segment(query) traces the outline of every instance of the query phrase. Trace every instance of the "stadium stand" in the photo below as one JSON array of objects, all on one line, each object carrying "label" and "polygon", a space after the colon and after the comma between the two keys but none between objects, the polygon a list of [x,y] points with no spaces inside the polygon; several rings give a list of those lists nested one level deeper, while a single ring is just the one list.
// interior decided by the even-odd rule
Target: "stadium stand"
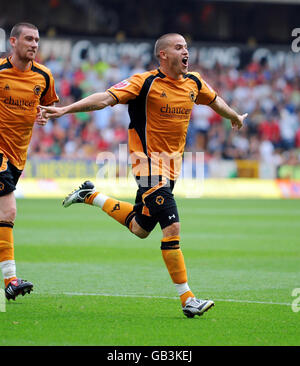
[{"label": "stadium stand", "polygon": [[[238,111],[247,111],[249,115],[245,128],[238,133],[232,133],[229,122],[220,118],[210,108],[203,106],[195,107],[188,134],[186,151],[204,151],[207,160],[259,160],[276,166],[299,163],[300,133],[300,65],[293,70],[287,69],[274,70],[253,61],[241,69],[219,67],[212,69],[207,69],[198,64],[192,67],[203,75]],[[67,115],[57,120],[49,122],[46,128],[35,127],[29,154],[30,158],[40,158],[95,159],[98,152],[106,150],[113,151],[117,149],[119,144],[127,141],[128,117],[126,111],[127,106],[119,105],[113,108],[87,114]],[[60,59],[50,58],[44,62],[55,75],[57,90],[63,104],[68,104],[96,91],[103,90],[138,71],[147,69],[147,65],[141,65],[140,60],[120,60],[117,65],[102,64],[99,71],[99,64],[84,63],[80,68],[76,68]]]},{"label": "stadium stand", "polygon": [[[29,13],[31,1],[20,0],[17,13],[14,4],[3,4],[6,17],[0,20],[0,27],[8,31],[14,22],[25,18],[36,24],[41,30],[42,40],[72,36],[85,37],[109,37],[108,41],[127,42],[138,39],[153,40],[162,33],[175,30],[182,33],[192,41],[218,42],[229,47],[242,44],[254,48],[261,44],[278,45],[292,43],[291,31],[297,24],[298,5],[280,3],[215,1],[199,2],[188,0],[184,4],[177,2],[161,1],[159,11],[144,1],[136,1],[127,8],[122,1],[72,0],[68,1],[52,0],[46,1],[44,7],[36,8],[35,12]],[[233,161],[237,163],[238,169],[234,174],[241,176],[276,178],[295,177],[299,175],[298,168],[300,161],[300,63],[284,63],[278,67],[273,67],[263,59],[259,61],[245,59],[241,66],[217,64],[212,68],[200,60],[191,65],[190,69],[199,71],[226,101],[242,113],[249,112],[246,127],[238,133],[232,133],[229,122],[221,119],[209,108],[201,106],[194,109],[187,139],[186,151],[205,151],[206,173],[210,178],[218,175],[222,169],[212,168]],[[127,142],[128,116],[124,104],[101,111],[71,115],[49,122],[46,128],[35,127],[29,153],[29,159],[78,159],[95,160],[99,151],[117,151],[119,144]],[[135,73],[155,67],[154,63],[135,56],[121,57],[113,62],[98,60],[94,61],[88,60],[77,64],[64,57],[40,53],[39,59],[52,70],[62,104],[68,104],[96,91],[104,90],[115,83]],[[273,168],[266,173],[258,172],[257,163]],[[265,15],[272,5],[272,15],[266,23]],[[69,21],[81,13],[76,23]],[[298,169],[280,169],[287,166]],[[47,17],[39,14],[47,11]],[[136,20],[133,26],[132,19]]]}]

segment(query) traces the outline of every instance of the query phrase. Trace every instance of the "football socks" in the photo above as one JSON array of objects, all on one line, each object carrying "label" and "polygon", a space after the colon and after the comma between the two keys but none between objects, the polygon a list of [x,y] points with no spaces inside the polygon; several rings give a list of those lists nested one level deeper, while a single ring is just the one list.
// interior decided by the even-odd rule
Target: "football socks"
[{"label": "football socks", "polygon": [[178,236],[171,236],[162,239],[161,244],[161,249],[163,258],[171,278],[180,297],[181,302],[183,307],[188,297],[194,297],[194,295],[190,289],[187,283],[187,273],[184,260],[184,257],[179,245],[180,237]]},{"label": "football socks", "polygon": [[[85,203],[99,207],[110,216],[121,224],[130,228],[130,222],[133,217],[133,205],[127,202],[121,201],[108,197],[101,193],[96,192],[85,199]],[[129,223],[129,219],[130,217],[130,221]]]},{"label": "football socks", "polygon": [[14,224],[11,222],[1,221],[0,224],[0,264],[5,284],[5,288],[10,281],[16,278],[16,267],[14,257],[14,249],[13,232],[13,228]]}]

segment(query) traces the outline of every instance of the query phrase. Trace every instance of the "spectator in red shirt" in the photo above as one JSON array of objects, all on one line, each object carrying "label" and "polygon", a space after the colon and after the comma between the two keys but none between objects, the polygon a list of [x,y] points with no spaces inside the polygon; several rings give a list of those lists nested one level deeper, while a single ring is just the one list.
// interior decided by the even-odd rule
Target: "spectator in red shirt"
[{"label": "spectator in red shirt", "polygon": [[300,127],[299,127],[296,133],[295,138],[295,147],[300,149]]},{"label": "spectator in red shirt", "polygon": [[259,135],[261,139],[262,140],[266,140],[271,141],[275,148],[279,147],[280,143],[280,130],[278,121],[275,119],[269,119],[267,118],[266,120],[259,124]]}]

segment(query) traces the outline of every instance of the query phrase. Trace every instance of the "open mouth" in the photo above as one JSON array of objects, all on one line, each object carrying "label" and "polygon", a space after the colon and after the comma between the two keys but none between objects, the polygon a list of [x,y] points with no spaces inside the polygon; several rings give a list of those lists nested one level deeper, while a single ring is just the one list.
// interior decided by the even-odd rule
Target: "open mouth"
[{"label": "open mouth", "polygon": [[182,64],[186,67],[188,64],[188,57],[184,57],[182,60]]}]

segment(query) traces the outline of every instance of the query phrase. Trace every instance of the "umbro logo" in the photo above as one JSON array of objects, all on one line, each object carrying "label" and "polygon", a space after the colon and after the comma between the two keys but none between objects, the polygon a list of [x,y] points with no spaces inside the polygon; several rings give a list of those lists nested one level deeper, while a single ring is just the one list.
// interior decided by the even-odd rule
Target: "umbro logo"
[{"label": "umbro logo", "polygon": [[163,91],[160,96],[160,97],[165,98],[167,98],[167,96],[165,92]]}]

